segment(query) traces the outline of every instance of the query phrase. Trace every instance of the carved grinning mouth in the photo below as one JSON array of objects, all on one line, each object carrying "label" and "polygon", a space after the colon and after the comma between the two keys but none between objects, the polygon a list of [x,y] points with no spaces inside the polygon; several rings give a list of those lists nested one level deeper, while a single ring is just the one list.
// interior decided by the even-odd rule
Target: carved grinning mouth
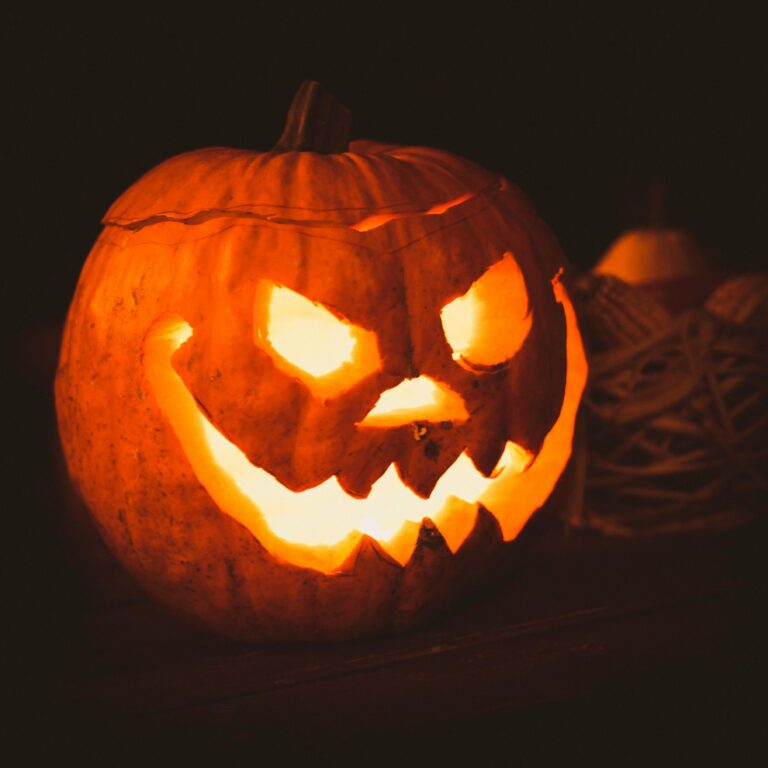
[{"label": "carved grinning mouth", "polygon": [[513,539],[534,511],[548,498],[569,457],[577,404],[586,379],[586,365],[571,305],[558,283],[554,292],[566,311],[568,370],[563,410],[534,461],[526,450],[509,441],[494,472],[488,478],[478,471],[464,452],[443,475],[427,500],[419,497],[401,482],[393,465],[375,482],[367,499],[349,497],[334,476],[315,487],[299,492],[291,491],[265,470],[251,464],[240,449],[219,432],[198,407],[196,401],[172,366],[171,356],[194,332],[181,316],[160,317],[147,334],[144,352],[145,373],[160,408],[168,419],[197,478],[219,509],[245,526],[269,552],[282,560],[328,573],[340,568],[365,533],[376,539],[387,553],[403,565],[411,558],[422,519],[431,518],[455,553],[474,527],[479,503],[489,510],[499,522],[505,540]]}]

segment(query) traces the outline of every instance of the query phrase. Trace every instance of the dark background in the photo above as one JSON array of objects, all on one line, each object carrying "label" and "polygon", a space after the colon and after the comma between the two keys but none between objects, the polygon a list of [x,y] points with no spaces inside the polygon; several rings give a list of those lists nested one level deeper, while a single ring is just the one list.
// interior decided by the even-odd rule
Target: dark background
[{"label": "dark background", "polygon": [[302,79],[319,79],[353,110],[353,136],[449,149],[501,173],[526,190],[575,263],[587,267],[623,228],[645,222],[645,190],[650,179],[661,178],[668,189],[667,216],[671,224],[686,226],[727,263],[752,264],[763,249],[758,234],[764,198],[757,154],[763,145],[756,118],[766,98],[765,43],[758,20],[734,5],[692,10],[625,1],[612,10],[536,2],[537,11],[512,3],[492,12],[480,6],[462,12],[378,7],[341,14],[317,4],[313,10],[267,10],[254,3],[246,15],[220,3],[214,11],[126,11],[114,19],[74,9],[19,18],[5,11],[3,124],[7,130],[6,188],[15,204],[6,300],[26,322],[62,320],[80,268],[110,203],[146,170],[178,152],[214,145],[268,149],[278,139],[289,100]]},{"label": "dark background", "polygon": [[5,430],[8,518],[4,525],[8,634],[19,641],[13,663],[28,698],[37,699],[64,665],[67,628],[73,594],[51,503],[53,418],[50,389],[58,336],[80,269],[110,203],[141,174],[171,155],[209,145],[269,149],[279,136],[285,111],[300,81],[317,78],[353,110],[353,137],[446,148],[503,174],[526,190],[577,266],[587,268],[623,229],[647,222],[649,184],[659,179],[666,190],[666,220],[695,234],[716,265],[736,271],[765,267],[763,168],[758,163],[764,139],[757,127],[757,112],[766,102],[765,38],[757,18],[736,3],[682,7],[626,2],[603,8],[542,2],[529,5],[503,3],[492,9],[472,2],[461,9],[356,5],[342,13],[325,4],[280,10],[252,3],[247,13],[219,2],[203,10],[123,7],[108,14],[71,8],[2,11],[4,232],[2,252],[2,301],[9,341],[10,381],[18,387],[9,399]]}]

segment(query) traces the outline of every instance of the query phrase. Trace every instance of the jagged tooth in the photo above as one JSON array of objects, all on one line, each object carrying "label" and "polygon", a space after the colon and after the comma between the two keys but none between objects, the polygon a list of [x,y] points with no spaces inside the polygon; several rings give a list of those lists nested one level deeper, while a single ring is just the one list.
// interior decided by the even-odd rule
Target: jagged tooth
[{"label": "jagged tooth", "polygon": [[403,484],[407,487],[414,493],[424,499],[428,499],[440,476],[435,473],[429,476],[423,475],[410,459],[406,458],[395,461],[395,465],[398,476]]},{"label": "jagged tooth", "polygon": [[445,609],[460,596],[470,594],[501,573],[504,566],[510,562],[508,545],[504,545],[499,524],[489,512],[480,506],[471,532],[455,555],[451,555],[444,543],[440,546],[435,544],[434,536],[425,535],[417,548],[411,561],[405,570],[401,584],[397,621],[406,624],[417,614],[426,616],[433,615]]},{"label": "jagged tooth", "polygon": [[466,452],[476,468],[486,477],[490,477],[498,464],[504,451],[507,442],[504,435],[498,434],[489,439],[482,439],[474,441],[466,446]]},{"label": "jagged tooth", "polygon": [[406,571],[410,573],[417,571],[422,573],[429,582],[433,577],[433,573],[441,570],[452,555],[444,537],[433,521],[428,518],[424,518],[419,528],[413,553],[406,567]]},{"label": "jagged tooth", "polygon": [[399,569],[403,567],[387,553],[378,542],[367,534],[363,534],[355,547],[336,572],[339,575],[361,577],[365,579],[373,579],[383,571],[389,571],[393,568]]},{"label": "jagged tooth", "polygon": [[364,534],[342,566],[333,574],[333,578],[321,578],[318,588],[324,591],[321,602],[325,607],[318,619],[318,624],[330,626],[329,636],[357,637],[389,629],[395,601],[404,569],[384,552],[373,538]]},{"label": "jagged tooth", "polygon": [[412,556],[417,543],[420,528],[420,524],[412,521],[406,521],[401,527],[397,534],[387,541],[378,543],[394,560],[404,566],[408,563]]},{"label": "jagged tooth", "polygon": [[444,537],[433,521],[429,518],[424,518],[419,529],[417,544],[417,549],[433,551],[441,550],[447,547]]},{"label": "jagged tooth", "polygon": [[354,474],[342,471],[336,474],[337,480],[342,489],[350,496],[359,499],[367,498],[374,482],[377,477],[372,480],[363,477],[359,474]]},{"label": "jagged tooth", "polygon": [[470,535],[476,524],[478,513],[478,505],[469,503],[454,497],[448,502],[447,506],[434,522],[452,553],[456,553]]},{"label": "jagged tooth", "polygon": [[343,458],[342,465],[336,476],[341,486],[352,496],[356,498],[364,498],[368,496],[372,486],[388,469],[398,452],[398,440],[386,439],[383,435],[375,439],[368,436],[364,442],[360,442],[356,439],[347,455]]},{"label": "jagged tooth", "polygon": [[405,627],[411,624],[417,616],[423,619],[435,616],[449,607],[459,596],[468,594],[499,572],[502,566],[508,562],[508,545],[503,544],[500,527],[493,516],[485,508],[479,507],[471,533],[455,555],[451,554],[443,536],[430,520],[423,521],[414,554],[403,572],[399,583],[393,619],[393,626]]},{"label": "jagged tooth", "polygon": [[499,544],[503,543],[503,537],[500,525],[495,516],[481,505],[478,505],[478,511],[474,526],[456,555],[471,555],[476,552],[484,553],[497,548]]},{"label": "jagged tooth", "polygon": [[463,450],[463,443],[456,439],[447,439],[443,436],[438,435],[434,437],[429,436],[410,447],[408,451],[401,455],[395,463],[401,481],[415,493],[423,498],[428,498],[436,485],[448,469],[452,466]]},{"label": "jagged tooth", "polygon": [[397,603],[397,613],[394,619],[395,626],[408,626],[416,615],[429,616],[443,609],[452,590],[447,581],[451,580],[453,556],[442,535],[432,521],[425,518],[421,525],[413,554],[405,568],[400,582]]}]

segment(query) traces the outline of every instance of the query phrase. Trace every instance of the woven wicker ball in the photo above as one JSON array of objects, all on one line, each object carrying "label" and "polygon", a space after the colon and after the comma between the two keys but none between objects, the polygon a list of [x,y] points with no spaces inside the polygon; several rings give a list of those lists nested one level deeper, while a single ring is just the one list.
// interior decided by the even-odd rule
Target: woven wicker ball
[{"label": "woven wicker ball", "polygon": [[768,323],[768,274],[744,275],[724,282],[701,307],[672,316],[643,291],[609,275],[587,274],[577,282],[577,308],[589,350],[590,376],[581,415],[586,447],[583,503],[568,510],[568,525],[618,536],[635,536],[683,531],[724,529],[743,523],[768,509]]}]

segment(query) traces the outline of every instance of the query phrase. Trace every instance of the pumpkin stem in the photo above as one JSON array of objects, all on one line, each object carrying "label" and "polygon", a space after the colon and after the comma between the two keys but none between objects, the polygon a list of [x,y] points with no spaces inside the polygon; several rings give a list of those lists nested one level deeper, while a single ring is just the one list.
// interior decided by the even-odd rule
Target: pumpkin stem
[{"label": "pumpkin stem", "polygon": [[351,120],[351,113],[334,95],[327,91],[317,81],[304,81],[295,95],[288,112],[282,136],[272,151],[276,153],[302,151],[308,151],[323,154],[334,154],[348,151]]}]

